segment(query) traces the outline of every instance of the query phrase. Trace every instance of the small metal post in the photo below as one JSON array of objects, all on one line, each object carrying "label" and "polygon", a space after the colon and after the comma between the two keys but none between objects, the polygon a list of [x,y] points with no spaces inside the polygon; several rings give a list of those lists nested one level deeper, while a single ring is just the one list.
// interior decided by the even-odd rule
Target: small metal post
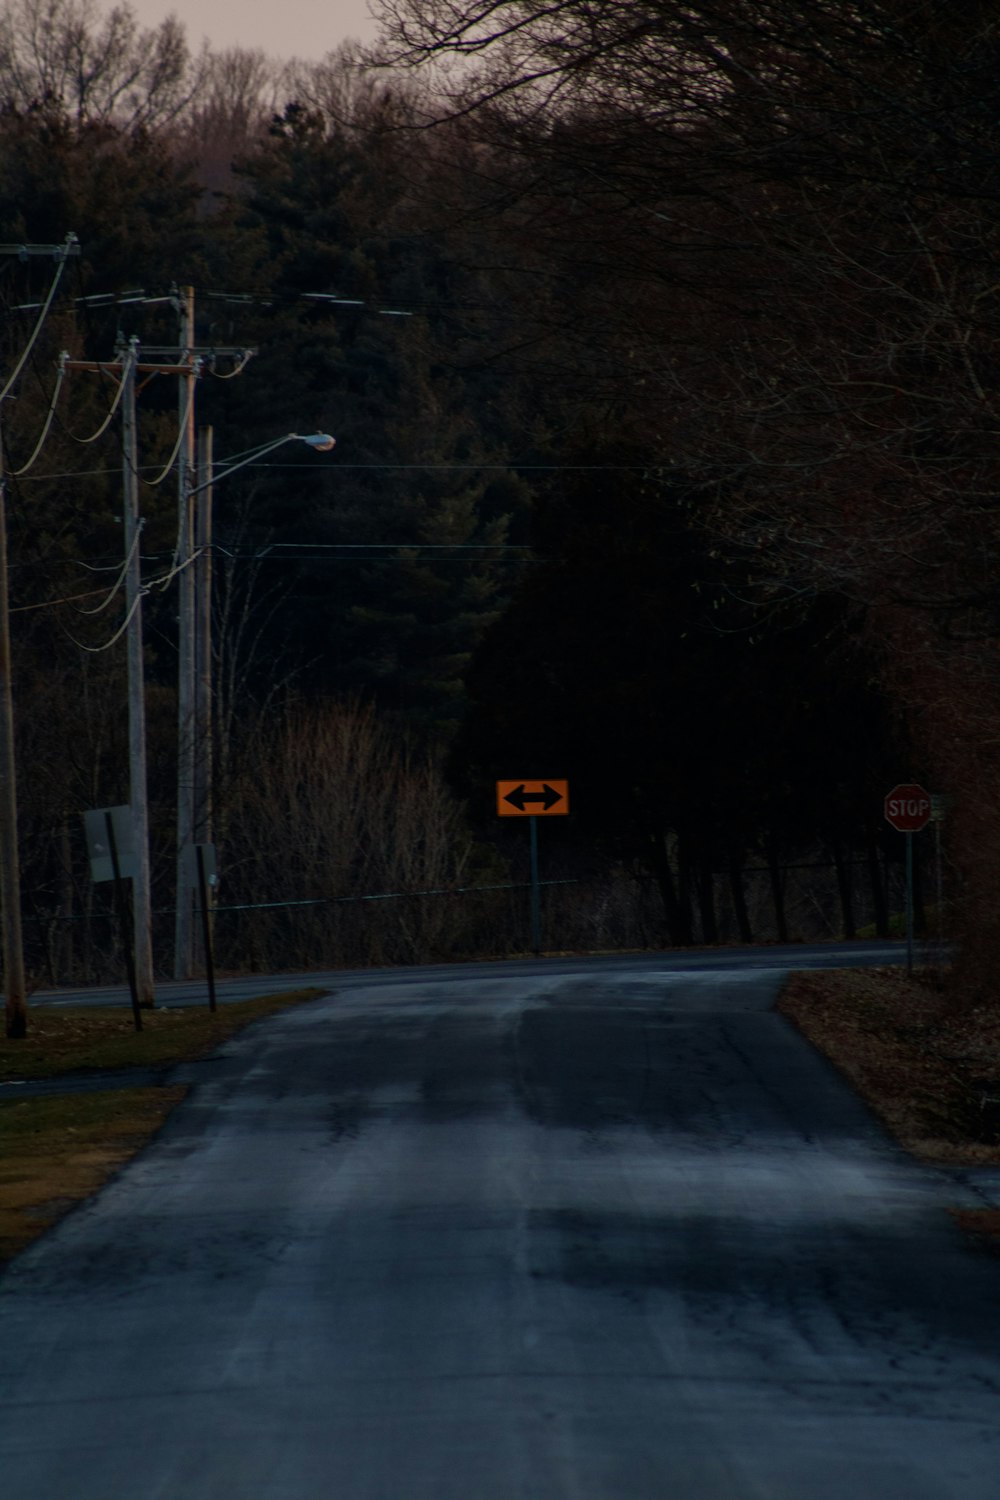
[{"label": "small metal post", "polygon": [[530,840],[531,915],[532,945],[535,954],[539,955],[541,951],[541,929],[540,890],[538,860],[538,849],[537,816],[529,816]]},{"label": "small metal post", "polygon": [[913,969],[914,890],[913,845],[914,836],[911,831],[904,834],[906,841],[906,879],[905,912],[907,947],[907,975],[912,975]]},{"label": "small metal post", "polygon": [[211,917],[208,898],[208,886],[205,873],[204,854],[203,845],[199,843],[195,848],[197,867],[199,895],[201,912],[206,974],[209,997],[209,1008],[212,1013],[216,1011],[216,997],[211,922]]},{"label": "small metal post", "polygon": [[128,918],[127,901],[123,879],[121,874],[117,846],[111,811],[105,811],[105,822],[115,887],[116,900],[122,925],[123,941],[131,998],[135,1031],[142,1031],[142,1018],[137,986],[136,969]]},{"label": "small metal post", "polygon": [[943,892],[942,826],[940,818],[934,820],[935,851],[936,925],[938,952],[938,962],[943,964],[945,959],[944,901]]}]

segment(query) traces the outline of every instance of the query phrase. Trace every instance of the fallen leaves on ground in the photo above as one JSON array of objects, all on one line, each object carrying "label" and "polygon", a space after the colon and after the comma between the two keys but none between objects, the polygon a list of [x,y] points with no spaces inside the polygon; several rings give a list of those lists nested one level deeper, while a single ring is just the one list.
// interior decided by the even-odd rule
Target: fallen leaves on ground
[{"label": "fallen leaves on ground", "polygon": [[[916,971],[912,976],[897,967],[800,972],[790,977],[777,1007],[848,1079],[903,1147],[925,1160],[948,1165],[978,1167],[1000,1165],[1000,1011],[991,1007],[962,1008],[938,971]],[[955,1221],[984,1244],[1000,1249],[1000,1208],[954,1209]]]}]

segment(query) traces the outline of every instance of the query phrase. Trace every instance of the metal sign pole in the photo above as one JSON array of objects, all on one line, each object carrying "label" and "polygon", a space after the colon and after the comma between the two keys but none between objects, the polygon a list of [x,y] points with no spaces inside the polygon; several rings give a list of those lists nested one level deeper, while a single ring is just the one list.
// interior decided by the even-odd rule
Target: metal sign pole
[{"label": "metal sign pole", "polygon": [[908,830],[905,834],[906,846],[906,882],[905,909],[907,952],[907,973],[912,977],[913,969],[914,888],[913,845],[914,834]]},{"label": "metal sign pole", "polygon": [[212,1013],[216,1010],[216,996],[210,910],[208,900],[208,885],[206,877],[203,845],[199,844],[195,846],[198,882],[202,921],[206,974],[209,997],[209,1008]]},{"label": "metal sign pole", "polygon": [[496,802],[497,814],[502,817],[519,816],[528,818],[530,835],[530,906],[532,947],[537,956],[541,951],[541,929],[540,886],[538,866],[538,819],[543,816],[563,816],[569,814],[569,799],[568,782],[563,779],[543,780],[524,778],[519,779],[501,779],[496,782]]},{"label": "metal sign pole", "polygon": [[538,860],[538,820],[535,815],[528,818],[530,832],[531,915],[532,942],[534,954],[541,955],[541,929],[540,890]]},{"label": "metal sign pole", "polygon": [[137,986],[136,970],[132,942],[132,935],[129,931],[127,904],[123,879],[121,873],[116,839],[111,811],[105,811],[105,821],[117,903],[122,925],[123,942],[130,991],[135,1031],[142,1031],[142,1019]]}]

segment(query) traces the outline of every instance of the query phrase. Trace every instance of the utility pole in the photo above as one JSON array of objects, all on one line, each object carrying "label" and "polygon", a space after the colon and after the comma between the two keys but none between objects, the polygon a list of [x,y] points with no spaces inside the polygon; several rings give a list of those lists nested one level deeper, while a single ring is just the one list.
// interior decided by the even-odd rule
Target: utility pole
[{"label": "utility pole", "polygon": [[27,1002],[21,914],[21,898],[17,822],[16,768],[9,612],[6,502],[6,483],[2,431],[2,405],[34,345],[56,291],[67,258],[79,255],[80,248],[75,235],[70,232],[62,245],[21,244],[0,244],[0,254],[24,261],[36,257],[49,257],[58,267],[32,338],[0,395],[0,904],[2,908],[2,933],[5,995],[5,1029],[8,1039],[23,1039],[27,1033]]},{"label": "utility pole", "polygon": [[[187,377],[192,363],[173,364],[139,361],[139,341],[134,337],[115,351],[122,373],[122,444],[124,501],[126,618],[127,640],[130,789],[136,864],[134,880],[134,953],[139,1005],[150,1008],[155,1003],[153,970],[150,863],[142,615],[139,485],[136,419],[136,374],[162,374]],[[107,373],[107,363],[65,360],[65,370]]]},{"label": "utility pole", "polygon": [[[212,843],[213,739],[213,674],[211,620],[212,582],[213,430],[211,426],[199,429],[197,466],[198,480],[195,516],[194,607],[195,640],[194,645],[195,687],[193,708],[195,746],[193,796],[193,842],[200,846]],[[210,895],[210,887],[202,880],[201,899],[206,948],[202,959],[210,971],[211,955],[209,949],[210,919],[204,906]],[[188,872],[189,891],[194,885]]]},{"label": "utility pole", "polygon": [[21,919],[19,857],[17,831],[16,771],[13,728],[14,724],[9,619],[6,506],[6,484],[2,437],[0,433],[0,718],[2,722],[0,729],[0,901],[2,905],[6,1035],[13,1039],[23,1039],[27,1032],[26,986]]},{"label": "utility pole", "polygon": [[138,360],[138,341],[134,337],[118,351],[122,364],[124,527],[125,532],[130,796],[136,866],[133,881],[135,966],[137,1003],[144,1008],[155,1005],[152,941],[151,891],[143,645],[140,538],[142,523],[139,511],[135,376]]},{"label": "utility pole", "polygon": [[[193,937],[193,890],[187,865],[190,847],[195,841],[195,786],[198,731],[195,708],[196,689],[195,636],[195,580],[192,564],[193,553],[194,423],[194,391],[196,376],[194,368],[179,381],[179,417],[182,427],[178,464],[178,541],[176,565],[178,569],[178,703],[177,860],[174,974],[176,978],[189,978]],[[190,361],[194,336],[194,290],[188,285],[178,292],[180,359]]]},{"label": "utility pole", "polygon": [[211,572],[195,575],[201,559],[196,559],[195,529],[205,505],[195,506],[195,491],[204,491],[195,481],[195,384],[202,357],[238,360],[236,374],[256,351],[248,348],[196,347],[195,342],[195,296],[193,287],[186,286],[177,290],[176,305],[179,317],[179,341],[177,349],[154,348],[146,351],[178,357],[183,366],[179,394],[179,413],[183,428],[179,459],[177,568],[179,573],[178,634],[178,761],[176,896],[174,978],[183,979],[192,977],[194,937],[194,891],[190,875],[193,846],[208,839],[199,835],[210,772],[210,714],[199,711],[199,680],[211,684],[211,671],[200,666],[197,623],[199,578],[208,579]]},{"label": "utility pole", "polygon": [[212,690],[213,670],[211,624],[212,576],[213,427],[201,428],[198,437],[198,469],[200,494],[197,501],[195,539],[195,660],[196,666],[195,723],[198,751],[195,764],[194,798],[196,843],[212,843],[213,699]]}]

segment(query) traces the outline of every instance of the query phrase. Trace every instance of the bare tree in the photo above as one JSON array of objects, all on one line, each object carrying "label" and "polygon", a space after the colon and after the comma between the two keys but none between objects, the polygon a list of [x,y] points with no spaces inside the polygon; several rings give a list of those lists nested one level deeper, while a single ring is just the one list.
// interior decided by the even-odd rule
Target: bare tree
[{"label": "bare tree", "polygon": [[1000,943],[989,872],[1000,857],[1000,677],[997,666],[1000,637],[1000,412],[997,405],[1000,61],[1000,26],[993,6],[911,7],[886,0],[848,7],[835,0],[702,0],[681,6],[662,0],[572,0],[556,5],[450,0],[382,0],[384,61],[434,70],[451,139],[465,135],[451,200],[455,219],[503,272],[536,289],[530,354],[549,375],[643,429],[666,461],[702,478],[706,521],[753,560],[762,592],[835,589],[855,601],[884,657],[883,683],[906,708],[937,786],[957,794],[956,832],[982,989]]},{"label": "bare tree", "polygon": [[419,961],[449,951],[461,912],[427,895],[461,884],[473,847],[459,807],[433,763],[411,755],[371,708],[332,702],[312,708],[296,706],[255,725],[241,761],[245,771],[233,796],[224,858],[223,908],[234,903],[255,909],[220,915],[220,938],[234,961],[268,966]]},{"label": "bare tree", "polygon": [[175,118],[190,101],[199,84],[201,64],[192,61],[181,24],[172,16],[151,30],[141,27],[131,6],[122,3],[105,12],[94,0],[8,0],[0,14],[0,97],[6,105],[24,111],[43,104],[56,104],[79,123],[113,124],[124,129],[160,126]]},{"label": "bare tree", "polygon": [[234,162],[245,156],[265,136],[268,124],[284,97],[284,69],[260,49],[229,48],[202,58],[199,85],[178,122],[178,139],[181,150],[195,159],[200,179],[210,191],[220,192],[232,187]]}]

